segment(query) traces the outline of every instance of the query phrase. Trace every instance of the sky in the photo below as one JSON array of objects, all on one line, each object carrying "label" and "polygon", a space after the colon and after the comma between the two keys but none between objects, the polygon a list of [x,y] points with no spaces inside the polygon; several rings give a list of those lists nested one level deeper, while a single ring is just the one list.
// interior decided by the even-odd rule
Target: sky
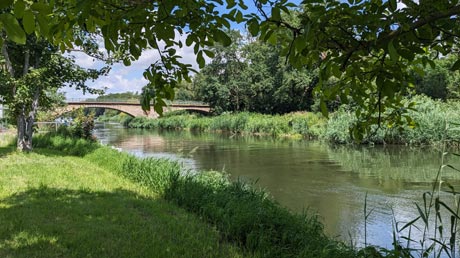
[{"label": "sky", "polygon": [[[112,64],[110,73],[106,76],[102,76],[94,81],[88,81],[87,85],[92,88],[101,89],[106,89],[104,93],[118,93],[130,91],[131,92],[141,92],[142,87],[146,85],[148,81],[143,76],[143,71],[160,58],[156,50],[145,50],[138,60],[134,62],[129,66],[124,66],[122,63]],[[98,69],[105,66],[104,62],[96,60],[93,58],[81,52],[73,52],[66,55],[71,55],[75,57],[76,64],[84,68],[93,68]],[[182,56],[182,62],[192,64],[196,68],[198,67],[195,61],[195,57],[193,51],[193,47],[184,47],[177,50],[177,54]],[[65,93],[67,99],[76,99],[97,97],[98,96],[89,94],[83,95],[83,93],[72,88],[65,87],[60,91]]]},{"label": "sky", "polygon": [[[148,81],[143,77],[143,73],[148,66],[158,60],[159,56],[156,50],[145,50],[142,54],[139,60],[135,61],[129,66],[125,66],[121,63],[113,65],[109,74],[106,76],[101,77],[94,81],[88,81],[86,84],[92,88],[101,89],[105,89],[106,94],[112,93],[131,92],[141,92],[142,87],[146,85]],[[103,61],[98,61],[91,57],[81,52],[73,52],[69,54],[66,54],[74,56],[77,64],[84,68],[100,68],[104,66]],[[195,57],[192,46],[186,48],[185,43],[183,48],[177,48],[177,54],[182,57],[183,62],[191,65],[198,70],[198,65],[196,64]],[[86,96],[80,91],[67,87],[65,87],[60,90],[65,93],[67,99],[74,99],[93,98],[98,96],[86,93]],[[255,12],[256,10],[252,0],[244,0],[244,2],[249,8],[244,12]],[[231,24],[233,29],[244,30],[244,25]],[[205,62],[209,62],[210,58],[207,58]],[[295,0],[292,2],[300,2],[300,0]],[[181,37],[185,38],[187,36],[183,35]],[[181,35],[175,35],[179,37]]]}]

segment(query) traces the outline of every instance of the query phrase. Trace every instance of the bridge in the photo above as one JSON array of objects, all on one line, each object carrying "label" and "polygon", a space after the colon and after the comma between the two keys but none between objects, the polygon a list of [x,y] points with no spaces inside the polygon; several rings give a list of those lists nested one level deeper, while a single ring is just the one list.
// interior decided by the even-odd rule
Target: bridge
[{"label": "bridge", "polygon": [[[104,100],[70,99],[66,101],[67,105],[55,111],[60,115],[81,108],[101,108],[117,110],[121,112],[125,113],[133,117],[144,117],[157,118],[159,115],[151,109],[150,113],[145,113],[142,109],[140,104],[138,100],[126,101],[128,100]],[[195,112],[207,114],[210,112],[210,106],[206,104],[199,102],[190,101],[186,102],[182,102],[178,101],[171,104],[163,108],[163,113],[179,110],[186,110],[191,112]]]}]

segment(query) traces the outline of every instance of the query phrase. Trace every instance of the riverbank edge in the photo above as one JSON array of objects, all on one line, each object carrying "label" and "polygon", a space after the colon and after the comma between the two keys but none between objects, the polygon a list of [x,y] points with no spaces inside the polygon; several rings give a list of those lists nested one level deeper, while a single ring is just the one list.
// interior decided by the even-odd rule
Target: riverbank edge
[{"label": "riverbank edge", "polygon": [[[218,231],[195,214],[188,212],[182,208],[161,198],[155,192],[113,172],[109,166],[101,166],[93,161],[105,156],[103,149],[97,152],[86,152],[85,156],[71,155],[55,149],[39,147],[28,153],[16,152],[11,142],[15,137],[0,134],[0,139],[4,144],[0,144],[0,257],[158,257],[252,257],[236,245],[222,240]],[[72,141],[77,145],[67,146],[67,150],[88,147],[88,143],[81,141]]]},{"label": "riverbank edge", "polygon": [[215,227],[221,235],[222,240],[230,242],[253,254],[254,257],[357,257],[358,252],[345,244],[330,238],[324,234],[322,225],[314,215],[308,214],[294,214],[279,205],[264,192],[242,182],[231,182],[228,177],[217,172],[202,172],[191,175],[185,171],[178,163],[167,160],[150,158],[140,159],[128,154],[91,142],[49,134],[36,137],[35,143],[38,148],[47,148],[63,152],[67,155],[81,156],[97,165],[107,169],[140,185],[148,188],[159,194],[164,199],[198,216]]},{"label": "riverbank edge", "polygon": [[[246,112],[234,113],[226,113],[211,117],[198,114],[189,114],[185,112],[171,112],[158,119],[153,119],[144,117],[126,118],[119,122],[129,128],[179,130],[186,130],[198,132],[225,133],[256,136],[270,136],[276,138],[284,138],[318,140],[335,144],[354,144],[358,143],[351,137],[350,129],[354,127],[358,120],[352,108],[344,104],[337,111],[330,113],[328,120],[319,113],[307,112],[298,112],[279,115],[270,115]],[[418,103],[417,110],[409,110],[405,117],[411,124],[372,126],[372,133],[364,138],[361,143],[383,145],[389,144],[396,145],[425,146],[439,146],[445,142],[453,146],[458,146],[457,142],[460,142],[460,131],[457,127],[460,120],[460,115],[457,111],[460,107],[460,102],[444,102],[433,100],[427,97],[417,96],[410,100]]]},{"label": "riverbank edge", "polygon": [[281,115],[270,115],[246,112],[226,114],[210,117],[197,114],[188,114],[183,112],[179,112],[174,114],[167,114],[167,116],[156,119],[141,117],[131,118],[120,121],[123,125],[129,128],[150,129],[181,130],[186,130],[198,132],[225,133],[252,136],[299,139],[319,139],[326,121],[321,114],[308,112],[298,112]]}]

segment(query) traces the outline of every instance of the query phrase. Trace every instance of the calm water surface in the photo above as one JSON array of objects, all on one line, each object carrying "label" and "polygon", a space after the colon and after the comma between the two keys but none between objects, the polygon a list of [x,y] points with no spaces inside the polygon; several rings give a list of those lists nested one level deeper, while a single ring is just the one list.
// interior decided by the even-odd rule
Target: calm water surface
[{"label": "calm water surface", "polygon": [[[393,211],[395,221],[406,222],[416,218],[418,214],[414,202],[421,204],[423,192],[428,191],[436,175],[440,162],[440,153],[436,150],[402,147],[360,147],[332,146],[309,141],[275,140],[264,138],[247,138],[218,134],[195,134],[188,132],[161,132],[100,126],[96,131],[96,135],[102,143],[112,145],[141,157],[150,156],[179,160],[187,167],[194,170],[209,170],[226,171],[232,178],[252,181],[257,180],[257,185],[265,189],[282,205],[296,212],[301,212],[307,209],[318,213],[325,226],[325,231],[331,236],[359,245],[364,244],[364,201],[367,192],[367,201],[368,211],[373,210],[367,221],[367,242],[384,247],[391,247]],[[460,172],[445,172],[445,178],[456,185],[460,181]],[[460,162],[451,157],[450,163],[460,168]]]}]

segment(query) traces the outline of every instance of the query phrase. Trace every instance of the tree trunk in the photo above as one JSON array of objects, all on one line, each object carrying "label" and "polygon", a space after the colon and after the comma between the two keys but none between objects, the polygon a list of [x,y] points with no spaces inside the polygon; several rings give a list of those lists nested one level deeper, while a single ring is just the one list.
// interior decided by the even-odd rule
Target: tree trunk
[{"label": "tree trunk", "polygon": [[21,111],[17,116],[17,147],[18,151],[30,151],[32,148],[32,143],[31,138],[27,137],[27,122],[24,110],[24,106]]},{"label": "tree trunk", "polygon": [[18,134],[17,145],[17,149],[20,151],[31,151],[33,147],[32,142],[35,118],[38,111],[39,103],[39,97],[40,93],[39,89],[36,89],[32,103],[30,111],[27,115],[25,111],[25,106],[20,110],[22,111],[18,114],[17,121]]}]

